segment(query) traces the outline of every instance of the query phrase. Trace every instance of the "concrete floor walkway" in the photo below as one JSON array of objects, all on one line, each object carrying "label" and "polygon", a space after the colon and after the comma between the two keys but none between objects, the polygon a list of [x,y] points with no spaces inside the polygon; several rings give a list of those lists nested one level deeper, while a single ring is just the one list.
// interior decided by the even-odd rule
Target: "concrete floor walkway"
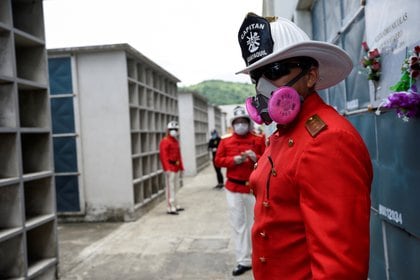
[{"label": "concrete floor walkway", "polygon": [[175,216],[166,214],[166,208],[163,202],[135,222],[125,223],[93,223],[59,224],[59,252],[60,256],[59,271],[60,279],[71,280],[81,279],[164,280],[209,280],[228,279],[249,280],[253,279],[251,270],[238,277],[231,276],[231,272],[235,265],[235,260],[224,190],[216,190],[212,188],[216,183],[216,175],[211,165],[195,176],[184,178],[184,186],[178,193],[178,198],[181,204],[186,210]]}]

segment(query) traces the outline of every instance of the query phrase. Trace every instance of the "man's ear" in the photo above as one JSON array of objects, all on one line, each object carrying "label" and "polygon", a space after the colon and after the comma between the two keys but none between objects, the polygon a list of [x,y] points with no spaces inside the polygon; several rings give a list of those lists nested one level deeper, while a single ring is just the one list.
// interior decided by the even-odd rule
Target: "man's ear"
[{"label": "man's ear", "polygon": [[308,88],[312,88],[315,87],[317,80],[318,82],[319,75],[318,68],[314,67],[311,67],[311,68],[308,72],[307,86]]}]

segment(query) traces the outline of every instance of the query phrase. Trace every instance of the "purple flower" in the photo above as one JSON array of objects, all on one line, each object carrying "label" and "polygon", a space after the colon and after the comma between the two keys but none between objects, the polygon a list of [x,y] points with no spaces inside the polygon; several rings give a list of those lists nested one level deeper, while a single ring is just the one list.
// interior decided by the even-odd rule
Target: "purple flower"
[{"label": "purple flower", "polygon": [[398,117],[406,119],[407,118],[412,118],[418,116],[420,112],[420,95],[417,91],[417,89],[414,85],[408,92],[395,92],[389,95],[387,103],[383,107],[391,109],[396,109]]}]

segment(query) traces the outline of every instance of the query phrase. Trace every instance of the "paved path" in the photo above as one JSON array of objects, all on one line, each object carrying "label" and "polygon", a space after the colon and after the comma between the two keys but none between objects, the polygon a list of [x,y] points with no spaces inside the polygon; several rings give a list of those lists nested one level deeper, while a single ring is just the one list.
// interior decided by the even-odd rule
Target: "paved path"
[{"label": "paved path", "polygon": [[224,191],[212,189],[216,182],[216,176],[211,165],[194,177],[184,177],[184,186],[178,193],[178,199],[186,210],[175,216],[166,214],[166,208],[163,202],[135,222],[125,223],[93,223],[59,224],[59,250],[60,258],[59,271],[60,279],[71,280],[85,279],[140,280],[208,280],[228,279],[249,280],[253,279],[251,270],[238,277],[231,276],[231,272],[235,264],[234,252]]}]

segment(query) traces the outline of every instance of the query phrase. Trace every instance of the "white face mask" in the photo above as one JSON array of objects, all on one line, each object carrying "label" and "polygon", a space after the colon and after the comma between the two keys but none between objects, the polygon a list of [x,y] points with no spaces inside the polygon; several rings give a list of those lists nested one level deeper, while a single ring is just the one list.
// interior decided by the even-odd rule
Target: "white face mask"
[{"label": "white face mask", "polygon": [[245,123],[236,123],[238,124],[234,124],[234,132],[239,135],[244,135],[248,133],[249,129],[249,124]]},{"label": "white face mask", "polygon": [[173,137],[177,137],[178,136],[178,132],[175,130],[169,130],[169,135],[171,135]]}]

